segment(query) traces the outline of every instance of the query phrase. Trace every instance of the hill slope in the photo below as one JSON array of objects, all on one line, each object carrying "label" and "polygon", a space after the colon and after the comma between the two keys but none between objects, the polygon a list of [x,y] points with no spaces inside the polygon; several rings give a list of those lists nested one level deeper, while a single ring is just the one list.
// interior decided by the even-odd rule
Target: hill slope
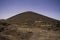
[{"label": "hill slope", "polygon": [[16,23],[17,20],[17,22],[28,21],[36,21],[37,19],[37,21],[41,20],[46,21],[58,21],[54,19],[48,17],[34,12],[28,11],[26,12],[24,12],[14,16],[10,18],[8,18],[9,21],[13,21],[13,19]]},{"label": "hill slope", "polygon": [[54,28],[59,21],[45,16],[34,12],[28,11],[26,12],[24,12],[19,14],[7,19],[8,22],[12,24],[22,25],[26,25],[31,26],[38,27],[45,26],[43,27],[47,26],[51,26],[49,27],[54,26]]}]

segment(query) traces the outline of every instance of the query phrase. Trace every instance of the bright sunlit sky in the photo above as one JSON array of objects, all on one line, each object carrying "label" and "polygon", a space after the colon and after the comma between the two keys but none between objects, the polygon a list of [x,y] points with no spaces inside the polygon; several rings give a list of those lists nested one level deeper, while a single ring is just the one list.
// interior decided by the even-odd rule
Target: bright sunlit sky
[{"label": "bright sunlit sky", "polygon": [[17,14],[27,11],[31,11],[44,15],[55,19],[60,20],[60,0],[0,0],[0,19],[6,19]]}]

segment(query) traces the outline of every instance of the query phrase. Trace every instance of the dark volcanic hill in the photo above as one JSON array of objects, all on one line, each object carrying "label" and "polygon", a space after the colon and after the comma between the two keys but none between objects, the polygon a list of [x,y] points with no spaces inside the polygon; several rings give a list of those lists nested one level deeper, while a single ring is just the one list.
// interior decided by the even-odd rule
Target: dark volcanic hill
[{"label": "dark volcanic hill", "polygon": [[8,23],[20,25],[20,27],[23,27],[21,25],[23,25],[25,27],[30,27],[35,28],[36,27],[44,29],[48,29],[51,30],[49,29],[57,30],[59,27],[56,26],[60,26],[59,23],[59,21],[48,17],[34,12],[28,11],[26,12],[24,12],[14,16],[7,19],[7,21]]},{"label": "dark volcanic hill", "polygon": [[32,23],[36,21],[47,21],[48,23],[48,21],[52,22],[56,22],[57,20],[50,18],[40,14],[34,12],[28,11],[26,12],[24,12],[19,14],[7,19],[9,21],[12,23],[23,24],[21,23],[27,22],[31,22]]},{"label": "dark volcanic hill", "polygon": [[[13,24],[24,25],[31,25],[29,26],[34,25],[38,25],[41,26],[41,24],[44,25],[48,25],[49,24],[51,26],[55,26],[59,21],[48,17],[34,12],[28,11],[26,12],[24,12],[19,14],[7,19],[8,22]],[[37,23],[38,23],[39,24],[37,24]]]}]

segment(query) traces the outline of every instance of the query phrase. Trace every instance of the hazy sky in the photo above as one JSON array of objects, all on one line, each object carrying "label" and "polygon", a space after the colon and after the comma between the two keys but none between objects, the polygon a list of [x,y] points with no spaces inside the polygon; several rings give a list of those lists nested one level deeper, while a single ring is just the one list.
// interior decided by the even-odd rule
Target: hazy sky
[{"label": "hazy sky", "polygon": [[42,14],[46,16],[60,20],[60,0],[0,0],[0,19],[4,18],[5,19],[17,14],[22,13],[20,12],[31,11],[36,12]]}]

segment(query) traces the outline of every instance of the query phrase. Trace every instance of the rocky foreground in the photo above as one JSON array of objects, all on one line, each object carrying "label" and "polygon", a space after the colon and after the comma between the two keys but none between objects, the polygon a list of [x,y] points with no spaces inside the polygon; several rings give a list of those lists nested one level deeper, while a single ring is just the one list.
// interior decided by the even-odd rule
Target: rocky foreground
[{"label": "rocky foreground", "polygon": [[[58,31],[50,30],[46,30],[39,28],[28,28],[20,27],[17,25],[9,25],[4,28],[0,29],[0,40],[60,40],[60,32]],[[23,24],[22,26],[24,26]],[[1,32],[1,30],[2,30],[2,31]]]}]

